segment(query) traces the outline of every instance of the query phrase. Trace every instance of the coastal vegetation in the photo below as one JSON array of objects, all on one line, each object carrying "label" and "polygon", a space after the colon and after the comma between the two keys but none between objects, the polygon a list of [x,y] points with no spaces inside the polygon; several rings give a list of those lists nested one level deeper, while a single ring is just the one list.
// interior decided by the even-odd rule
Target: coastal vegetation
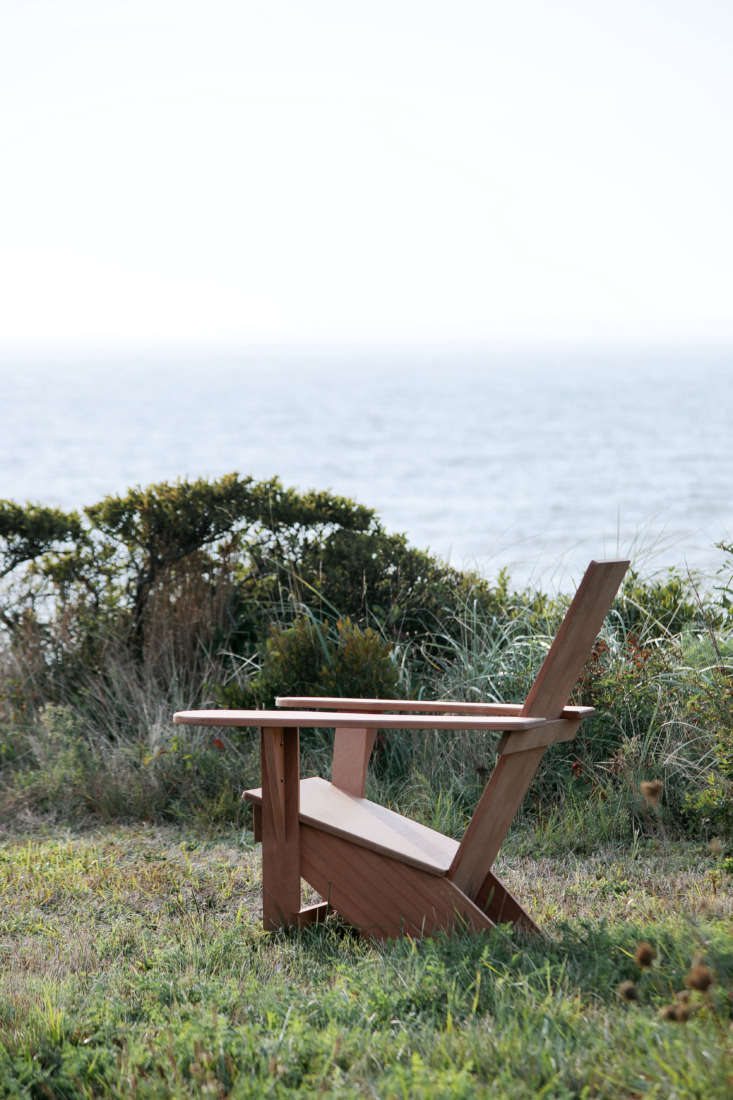
[{"label": "coastal vegetation", "polygon": [[[503,927],[489,938],[467,935],[378,945],[360,940],[335,920],[301,932],[264,933],[259,922],[259,856],[239,793],[259,780],[259,748],[255,733],[173,726],[173,710],[209,706],[268,706],[277,694],[377,695],[509,701],[525,697],[569,598],[457,570],[385,529],[373,510],[329,493],[306,493],[235,475],[137,488],[74,513],[5,501],[0,511],[0,1096],[369,1096],[728,1097],[731,1086],[733,819],[733,545],[720,543],[720,572],[703,581],[678,569],[653,578],[631,569],[577,686],[576,699],[597,708],[574,742],[550,748],[500,857],[499,873],[550,934],[540,943]],[[453,836],[462,834],[493,764],[496,741],[491,734],[381,733],[375,748],[367,794]],[[330,745],[321,731],[303,733],[302,771],[328,774]]]},{"label": "coastal vegetation", "polygon": [[[0,666],[2,813],[50,813],[57,821],[243,821],[238,792],[257,778],[258,752],[253,733],[219,734],[172,726],[172,711],[207,706],[268,706],[277,694],[375,695],[508,701],[524,698],[566,606],[566,598],[533,590],[515,591],[504,572],[494,581],[455,569],[384,529],[374,511],[326,492],[300,494],[274,480],[259,482],[233,474],[216,480],[153,485],[87,507],[81,515],[35,505],[0,502],[1,647]],[[659,832],[706,838],[733,828],[732,547],[721,543],[721,574],[705,587],[678,571],[648,579],[631,569],[578,685],[576,697],[598,709],[575,742],[548,751],[524,811],[527,824],[555,821],[561,834],[572,806],[584,823],[578,835],[592,846],[600,836],[625,839]],[[380,798],[401,798],[404,811],[460,835],[493,761],[494,737],[393,734],[379,737],[370,781]],[[316,732],[304,738],[304,770],[326,767],[327,742]],[[638,785],[651,776],[664,781],[665,797],[651,814]]]}]

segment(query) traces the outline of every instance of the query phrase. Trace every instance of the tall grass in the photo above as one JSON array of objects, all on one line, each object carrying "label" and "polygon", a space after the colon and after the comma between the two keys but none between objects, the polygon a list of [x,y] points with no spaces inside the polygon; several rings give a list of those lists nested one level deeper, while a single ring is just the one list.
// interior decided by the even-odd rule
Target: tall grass
[{"label": "tall grass", "polygon": [[[645,605],[631,595],[618,601],[609,615],[575,692],[574,701],[595,705],[596,714],[584,723],[575,742],[553,746],[546,754],[523,810],[525,821],[541,821],[546,843],[555,835],[558,847],[590,848],[601,839],[628,839],[637,833],[681,835],[685,830],[710,835],[733,827],[730,809],[733,787],[728,752],[733,740],[730,688],[733,675],[733,635],[723,619],[715,629],[702,617],[676,632],[666,624],[677,619],[678,607]],[[526,599],[517,601],[507,616],[486,619],[471,604],[445,624],[427,660],[422,660],[413,688],[425,698],[522,702],[554,637],[563,609],[563,601],[545,604]],[[401,739],[403,798],[418,806],[429,823],[460,836],[494,763],[498,734],[430,732],[389,737]],[[651,776],[662,780],[664,793],[660,803],[650,808],[640,788]]]},{"label": "tall grass", "polygon": [[[239,791],[258,782],[258,745],[254,731],[215,732],[171,724],[174,710],[216,705],[227,699],[267,703],[276,692],[373,694],[383,682],[387,692],[427,698],[522,701],[556,632],[566,601],[531,593],[508,593],[500,613],[489,614],[469,598],[420,635],[397,640],[373,617],[378,632],[342,626],[282,600],[271,611],[280,624],[279,643],[233,654],[229,644],[227,598],[211,604],[211,589],[187,578],[183,591],[155,593],[142,662],[111,632],[87,666],[64,640],[69,624],[54,623],[58,655],[51,663],[33,630],[2,653],[0,675],[3,722],[0,734],[2,813],[53,814],[58,820],[197,819],[206,824],[242,821]],[[549,749],[523,808],[525,823],[541,823],[545,842],[581,849],[608,838],[628,839],[637,834],[716,834],[732,828],[733,737],[730,701],[733,644],[726,598],[697,610],[678,581],[644,583],[634,578],[608,617],[576,691],[577,700],[597,707],[574,742]],[[461,835],[495,761],[497,737],[491,734],[428,732],[380,733],[366,792],[450,834]],[[302,773],[328,774],[330,745],[322,733],[303,736]],[[641,782],[654,777],[663,781],[664,793],[658,805],[650,806],[641,793]]]},{"label": "tall grass", "polygon": [[173,726],[172,715],[176,710],[211,704],[210,692],[221,676],[221,662],[200,651],[193,668],[167,660],[169,675],[161,677],[161,667],[132,662],[123,650],[109,649],[101,666],[75,680],[73,694],[42,705],[32,714],[11,716],[4,729],[5,764],[2,774],[2,791],[5,814],[46,814],[59,821],[188,819],[240,821],[242,813],[240,790],[255,780],[259,765],[254,739],[229,737],[223,732],[215,738],[203,729]]}]

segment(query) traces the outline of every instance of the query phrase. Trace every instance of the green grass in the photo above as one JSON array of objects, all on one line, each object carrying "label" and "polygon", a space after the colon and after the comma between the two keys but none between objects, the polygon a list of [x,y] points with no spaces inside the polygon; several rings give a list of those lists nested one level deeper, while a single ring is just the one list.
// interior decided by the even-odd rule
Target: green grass
[{"label": "green grass", "polygon": [[[731,582],[727,580],[702,602],[691,580],[629,578],[582,673],[575,699],[597,707],[574,742],[549,749],[501,854],[498,872],[549,933],[546,942],[499,929],[489,937],[464,935],[378,945],[361,939],[334,918],[308,931],[266,934],[261,930],[259,855],[244,824],[240,790],[260,782],[257,735],[173,726],[172,712],[219,703],[222,689],[250,691],[257,680],[272,694],[298,693],[320,673],[327,625],[290,595],[276,616],[294,645],[274,650],[254,628],[273,617],[253,595],[249,633],[239,622],[239,650],[211,611],[209,584],[192,558],[191,572],[173,570],[145,627],[157,641],[141,658],[116,619],[88,618],[85,596],[45,623],[21,615],[0,641],[0,1097],[334,1096],[406,1097],[728,1098],[733,1092],[733,734]],[[567,601],[496,588],[431,590],[431,614],[414,634],[370,610],[336,656],[367,678],[387,661],[400,693],[429,698],[524,699]],[[496,737],[401,732],[378,738],[368,779],[367,795],[451,836],[461,836],[496,758]],[[708,994],[694,992],[686,1021],[662,1018],[697,962],[712,966],[716,978]],[[303,730],[301,773],[329,775],[331,739]],[[655,964],[642,974],[633,957],[642,939],[655,945]],[[654,778],[664,783],[658,804],[642,798],[641,784]],[[625,1003],[617,987],[634,981],[638,999]],[[318,651],[294,644],[317,638]]]},{"label": "green grass", "polygon": [[[592,855],[532,856],[540,834],[516,830],[499,862],[500,877],[524,900],[549,933],[548,941],[525,939],[503,927],[489,937],[465,935],[379,945],[358,938],[335,919],[301,933],[263,933],[259,921],[259,851],[243,831],[206,838],[188,829],[139,825],[76,832],[37,827],[4,833],[0,845],[0,1094],[16,1097],[320,1096],[415,1097],[729,1097],[732,1085],[733,897],[730,856],[698,843],[639,839],[631,848],[607,847]],[[696,957],[713,967],[716,980],[708,996],[693,992],[694,1012],[684,1024],[660,1018]],[[632,956],[640,939],[650,941],[658,952],[653,967],[641,974]],[[636,981],[640,1000],[629,1005],[618,999],[617,986],[626,978]]]}]

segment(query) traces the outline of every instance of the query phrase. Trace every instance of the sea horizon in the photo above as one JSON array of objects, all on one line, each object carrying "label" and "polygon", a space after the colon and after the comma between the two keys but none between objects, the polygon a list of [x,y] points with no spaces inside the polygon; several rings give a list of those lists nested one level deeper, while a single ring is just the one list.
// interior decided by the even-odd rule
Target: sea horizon
[{"label": "sea horizon", "polygon": [[724,350],[624,349],[327,349],[259,348],[237,353],[121,352],[115,355],[5,354],[0,358],[0,385],[6,417],[0,450],[0,497],[76,510],[136,485],[237,472],[260,479],[275,476],[299,489],[329,489],[374,509],[388,530],[405,532],[411,542],[462,568],[475,568],[491,579],[504,567],[517,585],[569,586],[592,557],[628,557],[646,575],[676,566],[712,579],[724,556],[714,543],[733,538],[733,455],[729,426],[733,420],[733,354]]}]

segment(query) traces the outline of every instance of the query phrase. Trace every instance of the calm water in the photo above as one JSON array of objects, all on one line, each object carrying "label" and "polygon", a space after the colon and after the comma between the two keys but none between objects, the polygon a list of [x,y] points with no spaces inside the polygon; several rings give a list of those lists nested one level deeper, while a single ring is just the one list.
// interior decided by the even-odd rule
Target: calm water
[{"label": "calm water", "polygon": [[0,438],[0,496],[77,508],[134,484],[181,477],[215,476],[233,470],[306,488],[330,488],[375,508],[390,529],[406,531],[415,544],[433,549],[457,565],[477,565],[490,576],[506,564],[517,581],[540,580],[552,586],[578,574],[590,557],[631,553],[645,572],[675,564],[712,572],[723,560],[713,543],[733,537],[733,356],[532,355],[310,355],[256,353],[231,358],[35,363],[4,360],[0,365],[3,432]]}]

